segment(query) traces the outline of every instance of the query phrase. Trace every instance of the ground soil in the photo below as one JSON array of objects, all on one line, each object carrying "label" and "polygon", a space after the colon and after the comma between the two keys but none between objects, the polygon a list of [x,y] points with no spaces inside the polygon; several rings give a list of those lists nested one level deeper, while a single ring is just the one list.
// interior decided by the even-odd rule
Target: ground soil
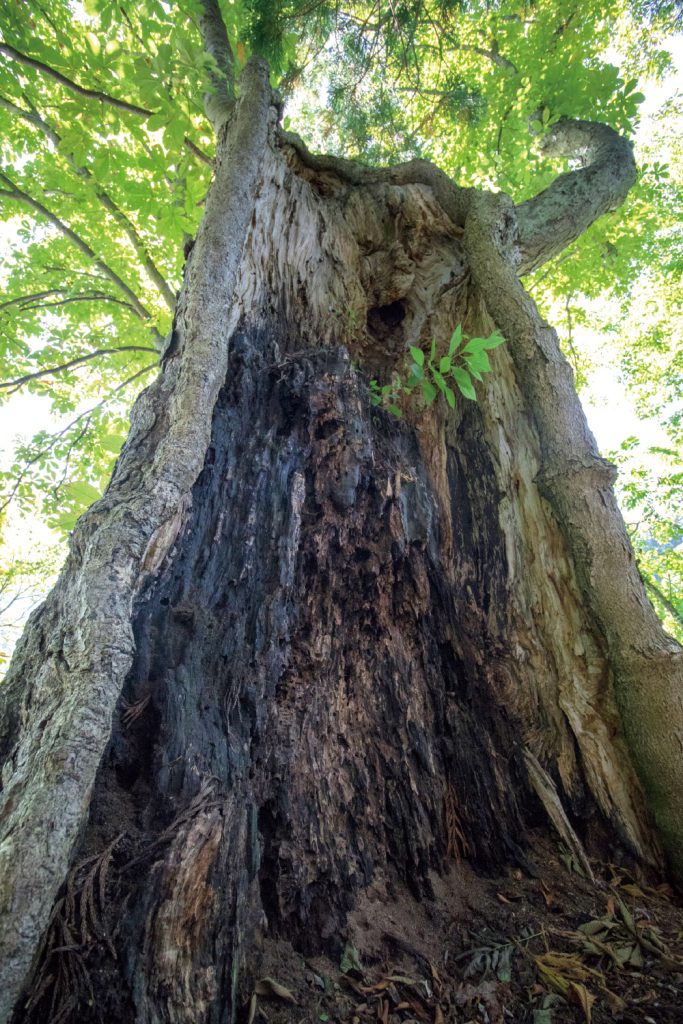
[{"label": "ground soil", "polygon": [[683,905],[671,888],[633,867],[593,863],[595,883],[577,874],[570,857],[541,837],[533,843],[529,873],[513,868],[499,877],[481,877],[466,862],[452,863],[442,875],[432,875],[433,898],[417,902],[408,892],[380,887],[369,893],[351,915],[346,933],[338,938],[338,955],[311,959],[298,956],[284,939],[268,938],[249,968],[255,980],[252,992],[246,992],[241,1016],[244,1024],[320,1024],[327,1022],[406,1024],[426,1022],[433,1024],[569,1024],[575,1022],[638,1024],[677,1024],[683,1020]]}]

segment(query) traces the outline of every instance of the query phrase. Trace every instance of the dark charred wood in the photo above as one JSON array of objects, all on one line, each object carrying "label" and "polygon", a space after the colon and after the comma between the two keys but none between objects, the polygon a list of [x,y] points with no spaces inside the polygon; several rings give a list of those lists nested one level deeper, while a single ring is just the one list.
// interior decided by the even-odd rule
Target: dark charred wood
[{"label": "dark charred wood", "polygon": [[[79,1021],[172,1020],[174,1001],[192,991],[199,1020],[223,1021],[234,1014],[244,957],[262,932],[289,940],[302,954],[340,953],[347,914],[357,894],[379,878],[404,883],[417,899],[431,893],[430,872],[441,870],[447,856],[466,856],[483,871],[520,857],[527,786],[513,723],[489,686],[491,660],[502,656],[505,613],[505,554],[497,526],[495,478],[480,445],[476,472],[463,473],[458,450],[450,449],[448,463],[456,538],[455,580],[442,560],[440,510],[412,429],[370,406],[365,385],[342,347],[282,357],[288,346],[276,327],[244,330],[234,342],[230,373],[216,409],[211,447],[193,494],[191,514],[164,569],[138,595],[135,617],[136,657],[94,793],[90,821],[74,863],[99,851],[121,832],[100,908],[118,958],[99,940],[81,951],[93,993],[84,986],[76,1017]],[[464,450],[478,426],[475,412],[460,425]],[[50,990],[23,1019],[45,1019]],[[483,617],[476,609],[496,606],[496,615]]]}]

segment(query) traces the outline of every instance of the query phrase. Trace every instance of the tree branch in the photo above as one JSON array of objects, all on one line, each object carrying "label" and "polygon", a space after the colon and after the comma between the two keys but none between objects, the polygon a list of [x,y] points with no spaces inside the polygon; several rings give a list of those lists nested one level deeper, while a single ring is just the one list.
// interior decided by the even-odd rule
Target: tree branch
[{"label": "tree branch", "polygon": [[17,187],[4,172],[0,172],[0,180],[9,188],[0,190],[0,194],[28,206],[46,219],[73,243],[76,248],[88,259],[92,261],[127,298],[141,320],[148,320],[152,318],[150,313],[136,295],[111,267],[98,257],[92,248],[74,231],[41,203]]},{"label": "tree branch", "polygon": [[49,443],[34,454],[26,461],[23,468],[15,480],[14,486],[6,498],[0,505],[0,515],[7,508],[14,498],[23,480],[32,466],[43,456],[47,454],[69,430],[86,417],[90,417],[93,413],[107,404],[126,387],[144,374],[158,366],[156,361],[142,368],[111,391],[100,401],[90,408],[80,413],[58,433],[52,436]]},{"label": "tree branch", "polygon": [[198,146],[187,136],[185,136],[184,141],[185,147],[202,162],[213,169],[214,166],[214,161]]},{"label": "tree branch", "polygon": [[56,288],[34,293],[32,293],[14,298],[0,303],[0,311],[9,307],[20,304],[24,302],[32,302],[54,295],[64,293],[64,289]]},{"label": "tree branch", "polygon": [[73,359],[67,362],[25,375],[10,381],[0,382],[0,389],[7,389],[12,388],[12,393],[28,382],[47,376],[59,373],[92,360],[100,356],[129,351],[135,351],[150,352],[158,355],[157,349],[151,347],[131,345],[105,349],[99,349]]},{"label": "tree branch", "polygon": [[211,73],[210,78],[213,91],[204,95],[204,108],[208,118],[217,132],[229,117],[234,109],[235,99],[234,76],[234,56],[228,38],[226,29],[217,0],[200,0],[203,13],[199,17],[198,26],[205,52],[214,59],[217,70]]},{"label": "tree branch", "polygon": [[53,289],[48,291],[20,297],[0,304],[0,311],[8,307],[23,303],[28,303],[21,306],[21,312],[37,309],[58,307],[77,302],[86,302],[90,301],[114,303],[130,310],[137,315],[135,310],[129,302],[104,293],[94,293],[90,295],[80,295],[70,296],[54,302],[42,302],[37,300],[55,294],[64,294],[65,289]]},{"label": "tree branch", "polygon": [[[0,106],[12,113],[16,114],[23,117],[32,123],[37,127],[42,129],[42,120],[34,108],[29,112],[16,105],[4,97],[0,97]],[[184,136],[184,145],[188,149],[200,160],[209,166],[213,168],[213,161],[202,149],[187,136]],[[137,108],[139,111],[139,117],[148,117],[153,115],[154,111],[144,111],[143,108]],[[46,65],[42,65],[36,61],[35,66],[49,74],[50,70]],[[77,89],[76,83],[70,83]],[[2,47],[0,44],[0,52]]]},{"label": "tree branch", "polygon": [[681,625],[683,625],[683,617],[673,604],[656,584],[649,578],[644,576],[641,571],[641,575],[646,588],[655,599],[660,602],[673,619]]},{"label": "tree branch", "polygon": [[[115,220],[127,235],[136,254],[148,277],[157,288],[172,313],[175,307],[175,295],[156,265],[144,242],[128,217],[104,189],[96,187],[95,194],[100,203]],[[0,106],[38,128],[50,141],[57,150],[63,140],[57,131],[35,110],[28,111],[0,95]],[[95,178],[89,169],[76,163],[72,155],[61,150],[76,175],[84,180],[91,181]]]},{"label": "tree branch", "polygon": [[515,208],[519,229],[518,244],[521,258],[518,273],[522,276],[535,270],[554,257],[580,236],[598,217],[617,208],[624,200],[636,177],[636,167],[630,142],[606,125],[583,121],[561,120],[550,131],[540,145],[549,156],[568,157],[581,160],[582,168],[560,175],[546,190]]},{"label": "tree branch", "polygon": [[126,101],[120,100],[101,91],[91,89],[81,86],[50,66],[21,52],[14,47],[3,42],[0,46],[0,52],[17,62],[33,68],[50,77],[69,90],[81,96],[101,102],[120,110],[146,118],[151,116],[153,112]]},{"label": "tree branch", "polygon": [[[612,683],[626,741],[676,877],[683,881],[683,764],[680,757],[683,728],[683,649],[665,633],[645,593],[612,486],[616,475],[614,467],[601,458],[575,390],[571,370],[561,354],[557,334],[545,321],[519,280],[518,251],[519,238],[513,204],[505,194],[481,193],[474,197],[463,236],[474,281],[480,290],[488,313],[504,335],[526,406],[533,417],[539,442],[540,462],[535,481],[563,533],[587,610],[604,638],[613,676]],[[656,847],[646,833],[628,837],[641,856],[656,857]],[[570,182],[568,194],[576,199]],[[625,153],[633,162],[629,146]]]}]

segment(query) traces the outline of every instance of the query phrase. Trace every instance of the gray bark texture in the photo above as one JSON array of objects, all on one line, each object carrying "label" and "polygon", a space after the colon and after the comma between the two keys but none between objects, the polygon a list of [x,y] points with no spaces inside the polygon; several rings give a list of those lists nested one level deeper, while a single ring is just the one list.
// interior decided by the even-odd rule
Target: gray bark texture
[{"label": "gray bark texture", "polygon": [[[598,456],[556,339],[518,280],[625,195],[633,170],[629,146],[603,126],[563,125],[554,140],[578,140],[593,160],[517,210],[507,199],[456,187],[440,170],[419,161],[383,171],[308,153],[299,139],[281,131],[264,64],[253,59],[244,70],[239,100],[220,107],[218,163],[159,377],[134,405],[130,435],[107,491],[77,525],[68,562],[53,593],[30,619],[0,697],[3,779],[0,860],[0,1020],[207,1022],[234,1020],[247,992],[249,953],[267,932],[309,954],[332,948],[368,886],[404,884],[419,900],[448,855],[465,856],[483,871],[510,860],[525,867],[525,832],[541,815],[591,872],[588,855],[617,842],[641,860],[662,866],[661,838],[676,876],[682,878],[681,651],[662,631],[645,595],[612,492],[613,470]],[[403,367],[408,346],[444,345],[458,322],[473,336],[499,326],[506,338],[478,403],[407,409],[402,422],[370,404],[367,381]]]}]

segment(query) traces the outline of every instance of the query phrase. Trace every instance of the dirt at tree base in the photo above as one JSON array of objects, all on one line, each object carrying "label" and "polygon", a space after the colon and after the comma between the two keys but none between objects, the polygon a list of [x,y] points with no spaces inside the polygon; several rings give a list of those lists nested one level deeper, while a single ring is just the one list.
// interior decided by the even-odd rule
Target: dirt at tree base
[{"label": "dirt at tree base", "polygon": [[454,863],[443,876],[432,874],[433,899],[415,900],[407,890],[381,886],[369,891],[349,918],[347,932],[337,938],[338,956],[303,958],[285,939],[267,938],[247,970],[255,982],[242,1007],[241,1024],[364,1024],[373,1020],[389,1024],[508,1024],[608,1024],[678,1024],[683,1018],[683,906],[669,886],[647,877],[638,867],[593,863],[595,883],[575,873],[570,857],[543,837],[534,839],[530,863],[537,877],[515,868],[498,877],[482,878],[466,862]]}]

